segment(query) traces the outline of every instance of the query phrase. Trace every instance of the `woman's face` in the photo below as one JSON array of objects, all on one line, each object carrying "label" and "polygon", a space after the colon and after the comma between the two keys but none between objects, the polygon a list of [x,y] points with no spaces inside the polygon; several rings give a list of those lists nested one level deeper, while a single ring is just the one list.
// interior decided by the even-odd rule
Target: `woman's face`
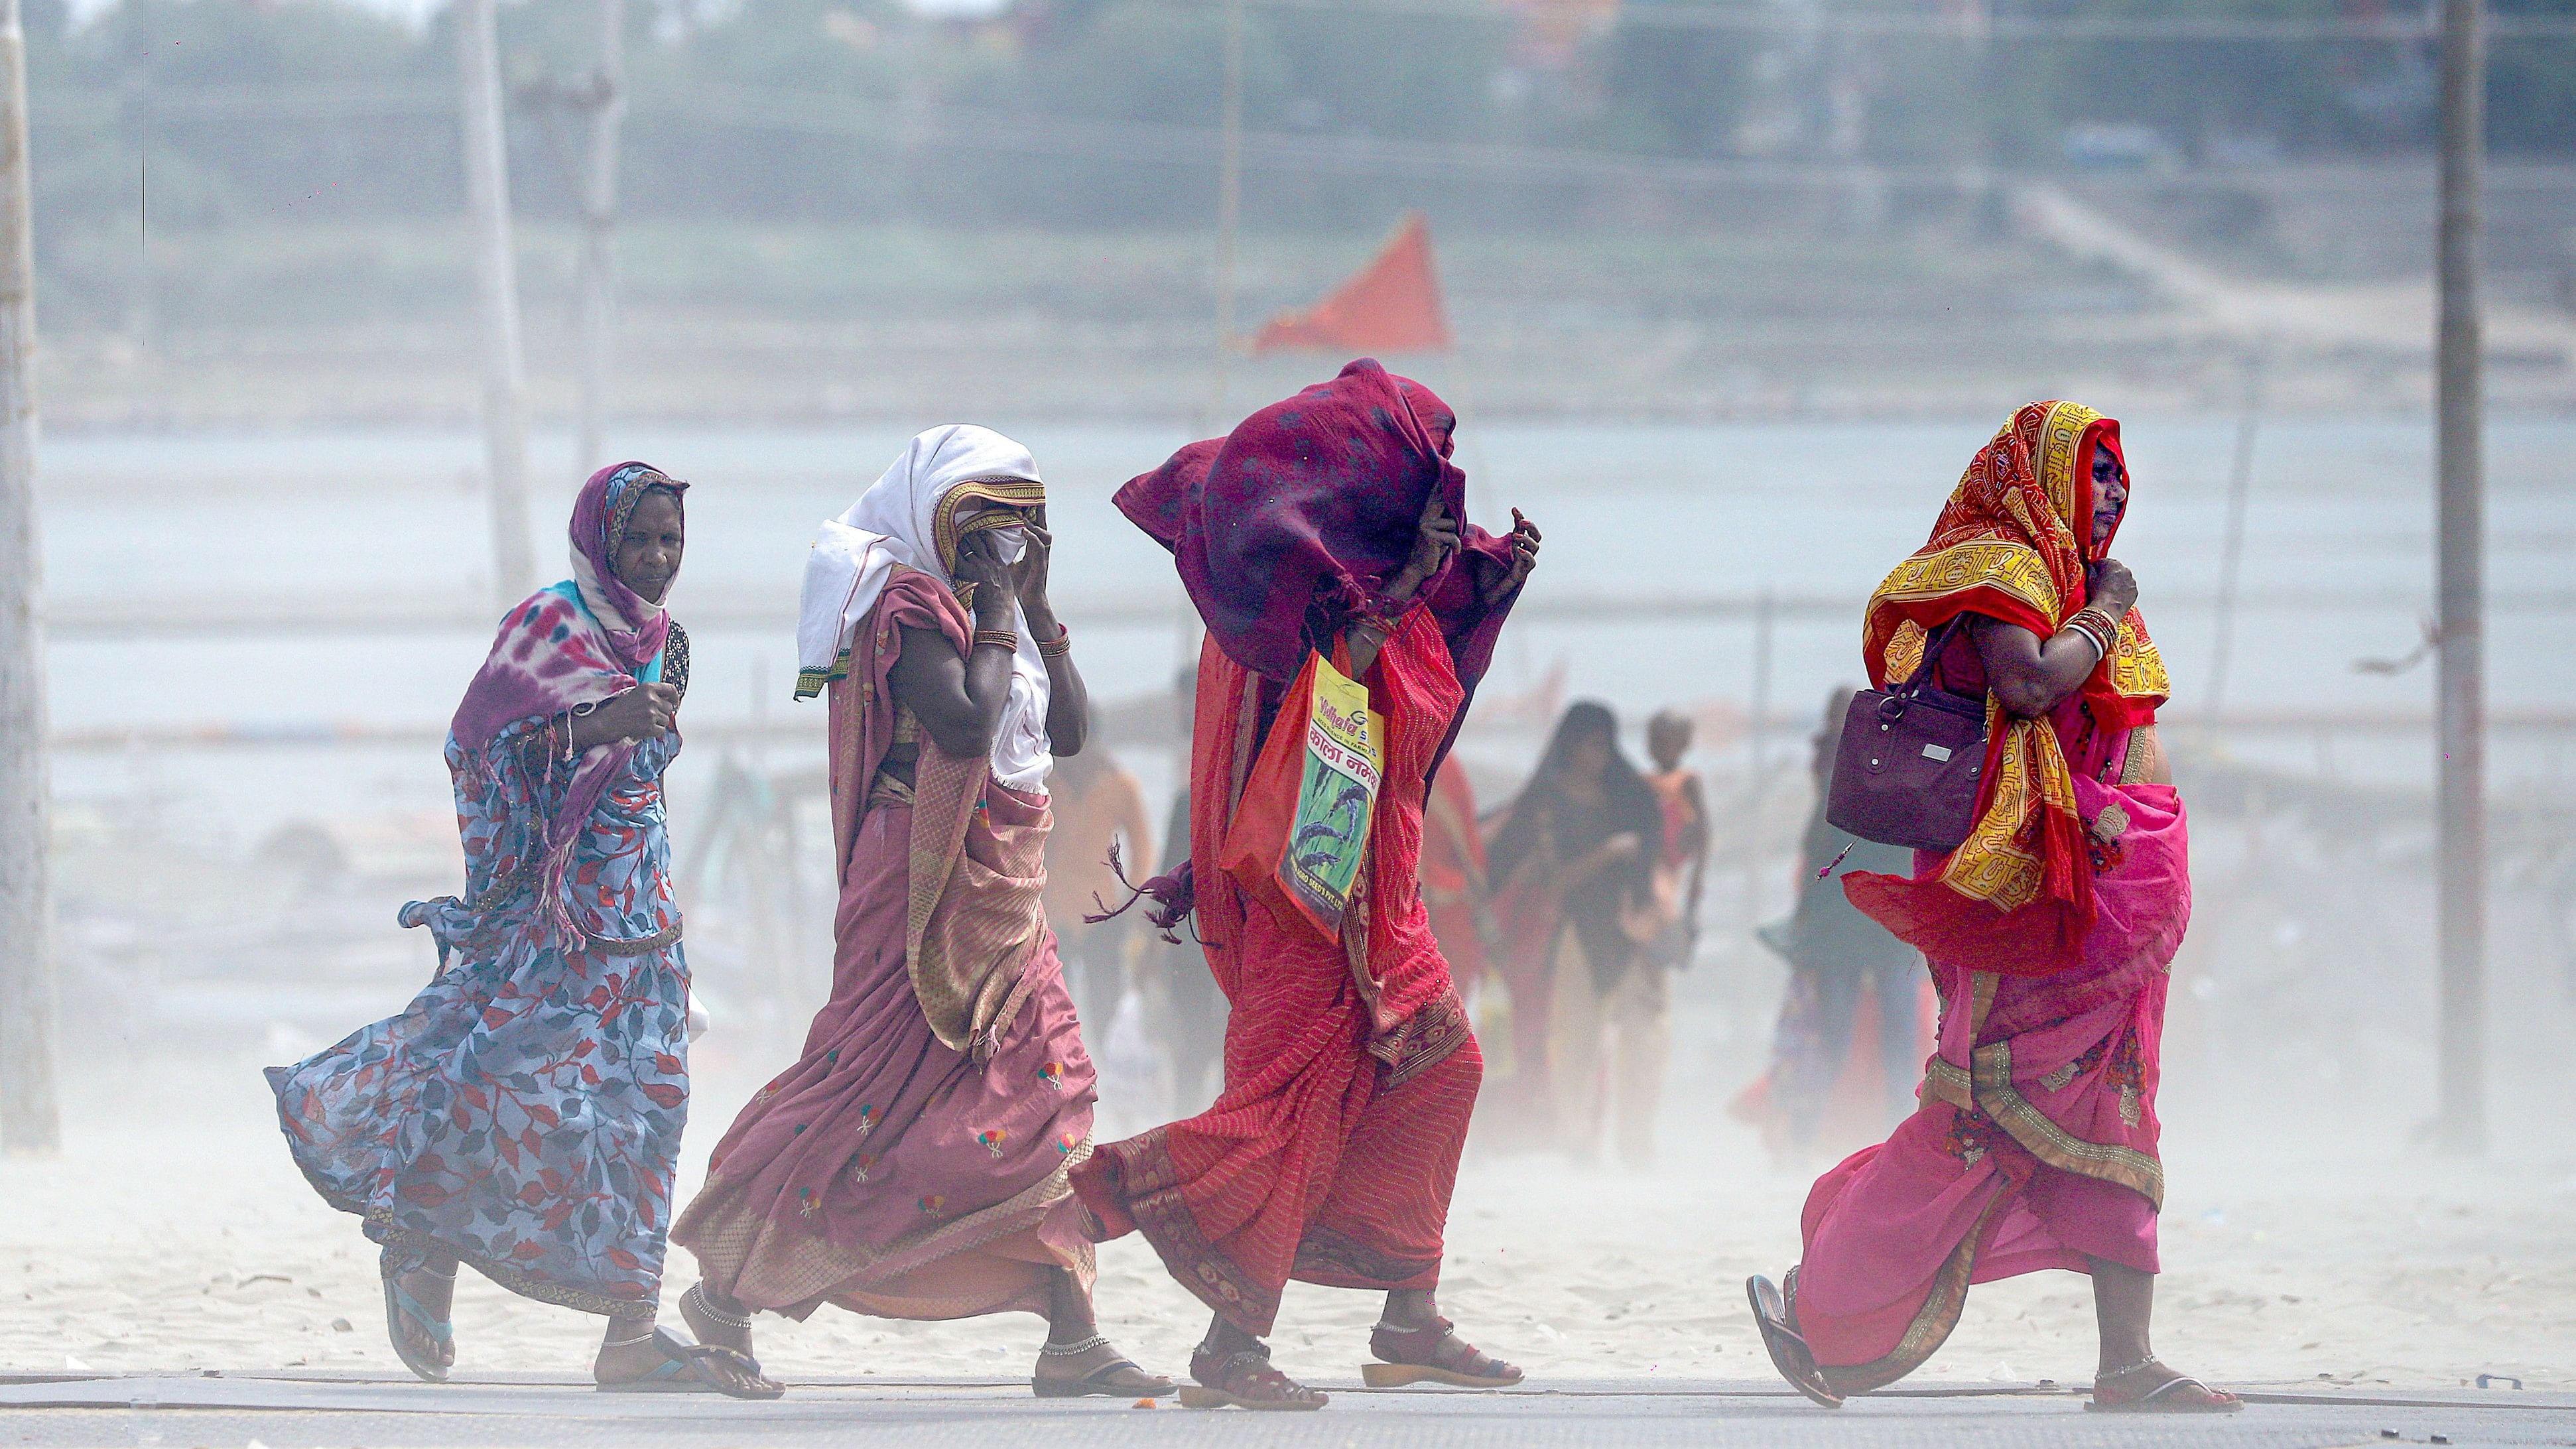
[{"label": "woman's face", "polygon": [[1574,780],[1587,785],[1598,782],[1606,775],[1614,747],[1609,739],[1597,734],[1584,734],[1573,741],[1567,757],[1568,772]]},{"label": "woman's face", "polygon": [[2097,445],[2093,450],[2092,465],[2093,512],[2090,548],[2097,558],[2106,547],[2124,512],[2128,496],[2128,483],[2117,457],[2111,449]]},{"label": "woman's face", "polygon": [[990,530],[998,535],[993,542],[1003,563],[1017,563],[1025,550],[1025,528],[1033,516],[1033,511],[986,499],[967,499],[959,506],[954,515],[955,538],[960,542],[974,533]]},{"label": "woman's face", "polygon": [[685,545],[684,515],[677,498],[666,489],[654,488],[636,505],[611,563],[618,579],[645,600],[661,604],[680,567]]}]

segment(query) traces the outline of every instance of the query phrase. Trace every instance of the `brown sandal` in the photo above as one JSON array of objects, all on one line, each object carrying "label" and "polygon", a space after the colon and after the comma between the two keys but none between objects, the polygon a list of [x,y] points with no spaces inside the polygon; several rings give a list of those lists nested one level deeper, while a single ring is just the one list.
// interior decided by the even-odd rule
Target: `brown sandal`
[{"label": "brown sandal", "polygon": [[1258,1411],[1300,1411],[1321,1409],[1330,1401],[1327,1394],[1304,1386],[1270,1365],[1267,1347],[1221,1354],[1193,1351],[1190,1373],[1197,1383],[1180,1387],[1178,1397],[1183,1407],[1195,1409],[1234,1407]]},{"label": "brown sandal", "polygon": [[1381,1362],[1362,1365],[1363,1382],[1371,1388],[1392,1388],[1427,1382],[1473,1388],[1494,1389],[1516,1386],[1525,1377],[1522,1370],[1483,1352],[1455,1337],[1453,1322],[1441,1316],[1428,1325],[1408,1328],[1381,1321],[1372,1330],[1371,1351]]},{"label": "brown sandal", "polygon": [[[1841,1408],[1845,1398],[1831,1388],[1805,1340],[1794,1328],[1787,1300],[1779,1286],[1758,1274],[1747,1280],[1747,1295],[1762,1338],[1776,1371],[1793,1387],[1816,1404],[1829,1408]],[[1795,1270],[1791,1270],[1790,1281],[1794,1286]]]},{"label": "brown sandal", "polygon": [[2125,1397],[2104,1398],[2105,1381],[2116,1381],[2150,1368],[2165,1368],[2155,1360],[2151,1359],[2107,1376],[2097,1376],[2092,1398],[2085,1404],[2088,1411],[2110,1413],[2226,1414],[2242,1411],[2245,1402],[2234,1393],[2213,1389],[2197,1378],[2166,1369],[2171,1376],[2151,1390]]}]

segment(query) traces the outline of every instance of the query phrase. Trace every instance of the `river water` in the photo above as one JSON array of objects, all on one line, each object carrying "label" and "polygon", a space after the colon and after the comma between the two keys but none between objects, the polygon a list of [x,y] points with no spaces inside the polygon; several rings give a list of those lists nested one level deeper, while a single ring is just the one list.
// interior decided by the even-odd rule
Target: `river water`
[{"label": "river water", "polygon": [[[444,621],[491,595],[477,437],[468,431],[87,435],[50,438],[41,453],[49,591],[67,619],[108,603],[182,626],[253,603],[290,606],[300,627],[269,638],[176,629],[116,636],[66,629],[51,653],[56,727],[87,736],[130,726],[294,729],[335,723],[434,731],[482,655],[489,634],[450,622],[416,630],[332,633],[335,612],[418,600]],[[1804,724],[1834,685],[1856,679],[1858,605],[1876,579],[1918,541],[1992,420],[1951,422],[1472,426],[1461,433],[1474,513],[1490,526],[1519,506],[1547,530],[1545,561],[1486,687],[1489,700],[1531,689],[1559,669],[1570,694],[1603,697],[1633,719],[1658,706],[1696,704],[1720,719],[1764,697]],[[2274,724],[2228,738],[2237,753],[2400,785],[2423,785],[2432,760],[2421,731],[2282,729],[2285,715],[2383,720],[2427,712],[2432,670],[2364,674],[2356,661],[2405,657],[2419,642],[2432,588],[2430,429],[2403,420],[2267,420],[2257,436],[2225,711]],[[723,598],[737,623],[698,628],[690,722],[792,721],[792,593],[815,521],[843,509],[900,449],[907,432],[894,427],[743,431],[695,427],[626,431],[618,445],[692,481],[689,558],[672,606]],[[1109,505],[1112,491],[1187,439],[1166,426],[1029,424],[994,420],[1031,444],[1049,480],[1059,606],[1075,627],[1096,699],[1111,700],[1164,688],[1183,653],[1181,596],[1167,559]],[[2576,711],[2576,683],[2548,644],[2576,611],[2576,420],[2504,419],[2491,429],[2489,696],[2499,711]],[[2197,721],[2209,697],[2235,419],[2142,417],[2125,425],[2137,494],[2120,542],[2175,680],[2174,717]],[[278,813],[440,804],[446,786],[433,749],[303,752],[67,753],[60,774],[67,795],[148,788],[202,794],[225,829],[255,830]],[[539,567],[559,577],[572,470],[563,439],[541,437],[536,452]],[[2561,735],[2525,724],[2498,733],[2497,772],[2507,781],[2556,783]],[[1763,681],[1745,601],[1767,591],[1782,601]],[[1535,744],[1488,745],[1497,762]],[[1575,602],[1624,606],[1576,618]]]}]

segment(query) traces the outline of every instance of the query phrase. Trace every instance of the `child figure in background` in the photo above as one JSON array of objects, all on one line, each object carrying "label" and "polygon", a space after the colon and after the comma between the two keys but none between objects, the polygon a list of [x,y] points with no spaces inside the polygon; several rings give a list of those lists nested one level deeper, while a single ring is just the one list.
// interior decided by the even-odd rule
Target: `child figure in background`
[{"label": "child figure in background", "polygon": [[1661,806],[1663,829],[1655,872],[1656,895],[1669,917],[1669,928],[1649,949],[1665,965],[1675,968],[1688,967],[1695,953],[1706,869],[1712,847],[1703,781],[1697,772],[1682,767],[1695,734],[1691,719],[1677,711],[1666,708],[1649,721],[1646,741],[1653,768],[1645,777]]}]

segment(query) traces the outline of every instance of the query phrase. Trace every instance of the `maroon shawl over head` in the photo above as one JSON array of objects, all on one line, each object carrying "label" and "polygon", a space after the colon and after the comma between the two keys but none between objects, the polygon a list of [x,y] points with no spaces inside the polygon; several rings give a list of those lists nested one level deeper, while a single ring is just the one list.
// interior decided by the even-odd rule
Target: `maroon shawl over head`
[{"label": "maroon shawl over head", "polygon": [[1451,460],[1455,414],[1430,389],[1360,358],[1334,378],[1250,415],[1226,438],[1193,443],[1121,489],[1114,500],[1131,521],[1172,551],[1189,596],[1226,655],[1278,687],[1295,678],[1310,648],[1323,649],[1354,617],[1394,617],[1401,612],[1380,593],[1411,557],[1422,510],[1435,489],[1461,524],[1461,550],[1418,594],[1440,621],[1460,683],[1472,696],[1511,600],[1488,610],[1478,595],[1473,555],[1508,565],[1510,544],[1466,522],[1465,473]]}]

